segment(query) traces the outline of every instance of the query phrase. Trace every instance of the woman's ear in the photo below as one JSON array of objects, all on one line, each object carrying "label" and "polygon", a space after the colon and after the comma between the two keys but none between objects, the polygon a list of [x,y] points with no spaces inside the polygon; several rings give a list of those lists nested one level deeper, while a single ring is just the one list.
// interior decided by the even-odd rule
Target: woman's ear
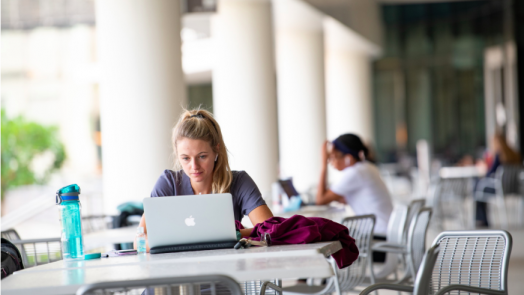
[{"label": "woman's ear", "polygon": [[359,152],[359,156],[361,160],[366,160],[365,154],[363,150]]},{"label": "woman's ear", "polygon": [[345,155],[345,165],[347,166],[351,165],[351,158],[348,154],[346,157]]}]

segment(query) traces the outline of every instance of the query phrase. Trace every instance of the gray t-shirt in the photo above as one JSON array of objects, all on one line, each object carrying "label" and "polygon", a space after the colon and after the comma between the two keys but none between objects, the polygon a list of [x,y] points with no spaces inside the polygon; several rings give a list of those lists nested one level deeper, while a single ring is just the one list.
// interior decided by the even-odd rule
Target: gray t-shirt
[{"label": "gray t-shirt", "polygon": [[[266,205],[257,186],[250,176],[244,171],[232,171],[233,179],[230,188],[230,192],[233,198],[233,206],[235,220],[241,221],[244,215],[248,215],[252,210],[262,205]],[[180,195],[194,195],[194,192],[191,186],[190,179],[182,170],[177,171],[165,170],[163,174],[158,179],[151,193],[151,197],[175,196]]]}]

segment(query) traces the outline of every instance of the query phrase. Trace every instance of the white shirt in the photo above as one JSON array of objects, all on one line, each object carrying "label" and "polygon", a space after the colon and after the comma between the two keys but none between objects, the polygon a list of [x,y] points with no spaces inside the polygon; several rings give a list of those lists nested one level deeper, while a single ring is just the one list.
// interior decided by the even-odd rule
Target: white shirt
[{"label": "white shirt", "polygon": [[331,190],[336,194],[344,197],[348,205],[351,206],[356,215],[374,214],[376,218],[374,233],[382,236],[386,236],[388,222],[393,208],[391,197],[387,188],[381,178],[378,170],[375,165],[365,161],[361,161],[351,166],[346,168],[342,171],[342,175],[339,181],[331,186]]}]

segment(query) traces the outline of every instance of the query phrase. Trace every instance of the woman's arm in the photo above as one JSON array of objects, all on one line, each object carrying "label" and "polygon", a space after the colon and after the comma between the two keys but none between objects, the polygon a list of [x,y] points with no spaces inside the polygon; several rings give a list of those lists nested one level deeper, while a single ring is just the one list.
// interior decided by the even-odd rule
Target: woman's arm
[{"label": "woman's arm", "polygon": [[[255,225],[259,223],[261,223],[272,217],[273,217],[273,215],[271,211],[267,205],[262,205],[252,210],[248,215],[252,224]],[[242,236],[242,237],[246,237],[250,235],[253,229],[252,228],[248,228],[246,229],[241,229],[240,232]]]},{"label": "woman's arm", "polygon": [[327,145],[330,143],[327,141],[325,141],[322,147],[322,163],[318,189],[316,197],[316,205],[322,205],[327,204],[333,201],[338,201],[344,203],[346,202],[343,197],[334,193],[330,190],[326,188],[327,184],[326,185],[327,173],[328,156]]},{"label": "woman's arm", "polygon": [[261,223],[270,218],[274,216],[273,215],[271,211],[267,205],[262,205],[252,210],[248,215],[253,225],[255,225],[259,223]]},{"label": "woman's arm", "polygon": [[341,196],[328,189],[319,197],[318,193],[317,196],[316,205],[323,205],[328,204],[333,201],[337,201],[345,204],[346,202],[343,196]]},{"label": "woman's arm", "polygon": [[[150,250],[148,243],[147,231],[145,218],[145,214],[143,214],[141,220],[139,224],[139,227],[143,227],[144,228],[144,232],[146,241],[146,252],[149,252]],[[136,235],[134,240],[133,247],[135,249],[137,249],[137,246]]]},{"label": "woman's arm", "polygon": [[496,154],[494,158],[494,160],[491,166],[488,170],[486,174],[486,177],[494,177],[496,171],[501,164],[499,154]]}]

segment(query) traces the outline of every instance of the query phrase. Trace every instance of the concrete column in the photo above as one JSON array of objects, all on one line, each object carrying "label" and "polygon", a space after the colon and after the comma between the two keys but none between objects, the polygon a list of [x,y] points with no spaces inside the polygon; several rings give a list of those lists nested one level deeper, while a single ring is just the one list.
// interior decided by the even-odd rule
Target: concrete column
[{"label": "concrete column", "polygon": [[323,15],[301,0],[274,0],[273,5],[275,24],[278,96],[280,171],[282,177],[292,177],[297,190],[305,191],[317,183],[320,169],[320,154],[321,144],[326,138],[325,78],[324,63],[324,37],[322,23]]},{"label": "concrete column", "polygon": [[254,180],[263,194],[269,194],[271,189],[271,183],[277,179],[278,163],[278,139],[276,90],[271,5],[270,1],[260,0],[222,0],[217,2],[218,12],[212,21],[212,34],[215,44],[215,52],[213,74],[213,106],[216,117],[221,126],[226,146],[230,152],[230,163],[233,170],[245,170]]},{"label": "concrete column", "polygon": [[118,204],[129,200],[139,201],[149,196],[154,184],[164,169],[172,167],[171,129],[177,121],[182,105],[186,104],[184,79],[181,66],[180,13],[180,2],[171,0],[156,0],[152,1],[140,0],[98,0],[96,5],[98,48],[101,78],[100,85],[101,122],[103,161],[104,199],[106,212],[114,213]]},{"label": "concrete column", "polygon": [[379,54],[381,50],[375,45],[332,18],[327,18],[324,23],[326,38],[326,99],[328,136],[331,140],[344,133],[354,133],[360,136],[366,142],[373,141],[373,118],[371,84],[371,58]]}]

